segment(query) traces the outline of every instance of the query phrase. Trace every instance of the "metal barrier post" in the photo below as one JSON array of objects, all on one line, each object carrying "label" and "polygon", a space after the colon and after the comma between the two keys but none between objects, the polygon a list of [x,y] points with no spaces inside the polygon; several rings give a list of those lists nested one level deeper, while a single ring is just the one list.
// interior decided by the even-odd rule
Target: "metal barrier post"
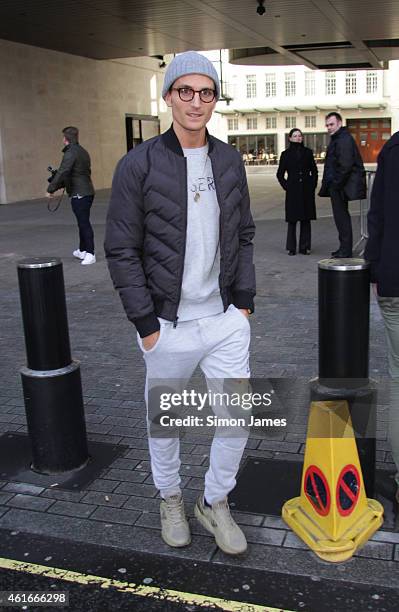
[{"label": "metal barrier post", "polygon": [[363,259],[327,259],[319,262],[319,378],[312,383],[311,394],[313,400],[348,400],[367,496],[374,497],[375,469],[376,421],[375,415],[376,397],[376,388],[369,382],[368,373],[369,351],[369,318],[370,288],[369,265]]},{"label": "metal barrier post", "polygon": [[84,466],[89,458],[88,452],[79,362],[72,361],[70,348],[62,264],[59,258],[33,258],[23,260],[18,263],[18,277],[27,356],[27,367],[21,368],[21,373],[28,430],[32,448],[32,469],[40,473],[51,474],[74,470]]}]

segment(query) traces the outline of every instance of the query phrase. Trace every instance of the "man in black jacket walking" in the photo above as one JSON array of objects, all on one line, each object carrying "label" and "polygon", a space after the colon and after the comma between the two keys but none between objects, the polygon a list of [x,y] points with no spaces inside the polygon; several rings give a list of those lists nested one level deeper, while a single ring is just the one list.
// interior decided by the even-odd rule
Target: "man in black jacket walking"
[{"label": "man in black jacket walking", "polygon": [[[371,203],[368,215],[368,232],[369,236],[364,255],[371,265],[371,278],[378,301],[385,325],[388,347],[388,364],[390,380],[390,409],[388,429],[388,435],[397,472],[396,480],[399,487],[399,242],[398,238],[399,226],[399,208],[398,204],[399,182],[399,132],[396,132],[384,146],[379,155],[377,170],[371,196]],[[395,498],[399,501],[399,488]]]},{"label": "man in black jacket walking", "polygon": [[[240,154],[229,145],[211,136],[206,129],[220,92],[219,78],[213,64],[201,54],[190,51],[175,57],[166,70],[162,95],[172,111],[173,125],[166,133],[146,141],[130,151],[119,163],[115,172],[106,227],[105,250],[112,279],[120,294],[127,316],[136,326],[139,346],[146,364],[147,427],[153,480],[161,496],[160,510],[163,540],[172,547],[186,546],[192,540],[185,514],[181,489],[179,439],[175,431],[167,430],[164,438],[153,434],[154,424],[164,413],[153,418],[150,393],[155,382],[163,379],[167,388],[177,385],[180,395],[197,366],[201,367],[211,392],[224,392],[224,379],[234,379],[243,386],[249,377],[249,354],[250,328],[248,316],[254,310],[255,280],[252,242],[254,230],[245,171]],[[217,425],[211,448],[204,493],[199,496],[194,513],[205,528],[213,534],[218,545],[226,553],[234,554],[244,552],[247,546],[244,534],[230,515],[227,496],[237,483],[235,479],[248,436],[246,428]],[[227,406],[211,404],[216,417],[229,416]],[[176,408],[178,418],[184,415]]]},{"label": "man in black jacket walking", "polygon": [[55,192],[61,188],[65,188],[71,199],[71,206],[78,222],[79,234],[79,248],[73,252],[73,256],[81,260],[81,265],[88,265],[96,262],[94,247],[94,235],[90,220],[90,212],[94,197],[94,188],[91,179],[91,165],[89,153],[78,143],[79,133],[77,127],[69,126],[62,130],[64,145],[62,161],[47,190],[46,197],[52,197]]},{"label": "man in black jacket walking", "polygon": [[353,244],[351,219],[348,208],[348,201],[366,198],[366,180],[363,162],[355,142],[347,128],[342,126],[342,116],[336,112],[332,112],[326,115],[326,126],[331,138],[327,151],[321,188],[318,196],[331,198],[333,214],[339,237],[339,248],[330,255],[337,258],[352,257],[352,244]]}]

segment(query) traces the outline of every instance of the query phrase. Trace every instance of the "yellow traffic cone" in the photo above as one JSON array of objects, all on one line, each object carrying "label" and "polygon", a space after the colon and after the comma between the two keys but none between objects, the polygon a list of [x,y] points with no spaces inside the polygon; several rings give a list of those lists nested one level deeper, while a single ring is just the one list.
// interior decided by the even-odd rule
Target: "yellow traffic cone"
[{"label": "yellow traffic cone", "polygon": [[350,558],[371,536],[383,524],[383,508],[379,502],[366,498],[362,474],[347,401],[318,401],[311,404],[300,497],[293,498],[285,503],[282,510],[282,517],[297,535],[322,559],[333,562],[341,562]]}]

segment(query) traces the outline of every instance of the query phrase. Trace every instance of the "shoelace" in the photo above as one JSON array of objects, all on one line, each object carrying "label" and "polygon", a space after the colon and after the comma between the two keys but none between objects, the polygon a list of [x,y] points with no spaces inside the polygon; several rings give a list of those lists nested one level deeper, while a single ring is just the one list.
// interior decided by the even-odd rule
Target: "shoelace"
[{"label": "shoelace", "polygon": [[182,499],[176,496],[171,496],[169,499],[168,497],[164,507],[168,516],[168,520],[172,523],[176,525],[182,522],[186,521],[184,510],[183,501]]},{"label": "shoelace", "polygon": [[227,500],[222,500],[216,504],[213,508],[219,519],[220,519],[226,524],[231,527],[235,528],[236,524],[232,516],[231,517],[230,509],[228,505]]}]

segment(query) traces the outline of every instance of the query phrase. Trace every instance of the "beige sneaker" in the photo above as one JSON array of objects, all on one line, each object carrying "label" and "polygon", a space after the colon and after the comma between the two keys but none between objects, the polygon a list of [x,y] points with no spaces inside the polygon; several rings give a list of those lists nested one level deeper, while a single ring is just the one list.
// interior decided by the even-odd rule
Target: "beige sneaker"
[{"label": "beige sneaker", "polygon": [[162,538],[170,547],[182,547],[190,544],[191,538],[189,526],[185,514],[182,494],[180,493],[161,500],[160,511],[162,530]]},{"label": "beige sneaker", "polygon": [[223,552],[230,554],[239,554],[244,552],[247,548],[247,542],[244,534],[231,516],[229,507],[227,501],[227,497],[209,507],[205,505],[203,495],[198,498],[194,511],[195,516],[204,527],[215,536],[216,543]]}]

